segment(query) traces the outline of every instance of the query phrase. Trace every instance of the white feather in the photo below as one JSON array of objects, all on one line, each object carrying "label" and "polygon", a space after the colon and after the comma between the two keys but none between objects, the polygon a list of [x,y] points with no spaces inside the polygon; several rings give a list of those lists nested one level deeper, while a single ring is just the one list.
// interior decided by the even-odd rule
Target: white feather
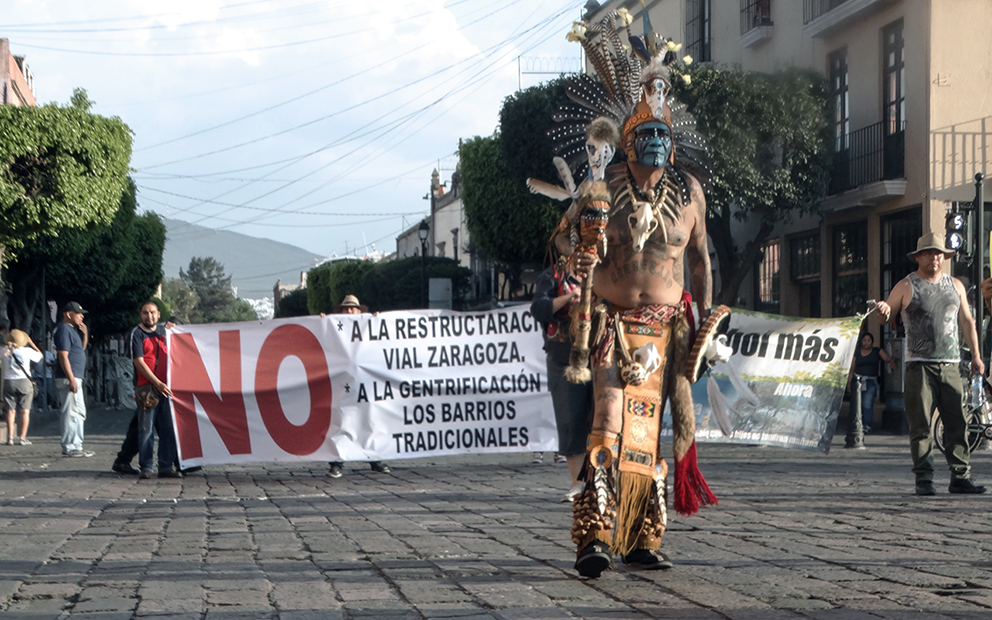
[{"label": "white feather", "polygon": [[760,400],[757,396],[742,380],[734,365],[727,363],[717,363],[725,368],[732,384],[736,390],[739,396],[743,398],[754,406],[760,406]]},{"label": "white feather", "polygon": [[572,198],[577,197],[577,191],[571,171],[564,159],[560,157],[554,157],[553,162],[557,169],[560,178],[565,188],[569,193]]},{"label": "white feather", "polygon": [[729,402],[720,390],[716,380],[710,375],[707,379],[707,395],[709,400],[710,408],[713,417],[716,421],[721,433],[725,436],[730,436],[733,430],[733,425],[727,412],[729,408]]},{"label": "white feather", "polygon": [[571,200],[573,197],[562,187],[545,182],[538,179],[528,178],[526,182],[527,186],[532,193],[540,194],[556,200]]}]

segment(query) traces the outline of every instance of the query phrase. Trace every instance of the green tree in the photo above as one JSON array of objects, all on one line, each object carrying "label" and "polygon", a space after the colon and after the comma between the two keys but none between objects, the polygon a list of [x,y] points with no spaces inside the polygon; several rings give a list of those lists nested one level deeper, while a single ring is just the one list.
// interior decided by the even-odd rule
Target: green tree
[{"label": "green tree", "polygon": [[127,175],[131,150],[131,131],[120,119],[93,115],[81,107],[50,104],[42,107],[0,106],[0,263],[4,258],[4,252],[18,249],[27,241],[44,234],[55,235],[66,229],[81,229],[92,224],[109,224],[128,185]]},{"label": "green tree", "polygon": [[187,270],[180,269],[180,278],[197,296],[199,300],[190,317],[192,323],[211,323],[256,320],[257,316],[249,303],[239,299],[234,295],[230,276],[225,275],[224,266],[212,257],[192,257]]},{"label": "green tree", "polygon": [[26,243],[8,269],[10,295],[7,306],[12,323],[40,338],[43,325],[40,318],[44,300],[50,298],[61,304],[70,300],[78,301],[90,312],[88,319],[94,340],[125,331],[138,322],[138,305],[154,294],[162,275],[162,256],[165,240],[165,227],[155,214],[136,215],[137,206],[134,185],[130,184],[121,199],[119,207],[109,224],[92,224],[84,229],[66,229],[58,236],[42,235]]},{"label": "green tree", "polygon": [[300,288],[289,292],[282,296],[277,305],[274,314],[275,318],[283,318],[303,316],[307,316],[310,314],[308,308],[308,293],[306,289]]},{"label": "green tree", "polygon": [[[830,104],[825,80],[814,72],[792,69],[772,74],[751,73],[735,69],[694,66],[680,68],[692,81],[673,78],[673,92],[696,116],[699,130],[708,140],[714,176],[707,198],[707,229],[717,255],[722,285],[715,298],[716,303],[732,303],[746,275],[760,258],[761,249],[776,225],[802,214],[819,212],[818,200],[824,195],[831,165]],[[734,237],[735,227],[745,221],[758,224],[757,234],[740,247]]]},{"label": "green tree", "polygon": [[462,267],[453,259],[441,257],[424,257],[425,272],[421,271],[421,257],[410,257],[403,259],[378,263],[366,261],[343,261],[321,265],[309,271],[307,277],[307,306],[310,314],[331,313],[347,294],[354,295],[373,311],[385,311],[422,308],[422,289],[424,278],[447,278],[452,280],[453,305],[457,310],[462,307],[463,300],[470,290],[472,273],[469,269]]},{"label": "green tree", "polygon": [[459,150],[463,185],[463,200],[468,228],[472,238],[486,254],[500,265],[500,269],[510,280],[512,289],[518,288],[520,268],[525,265],[541,264],[550,234],[568,205],[529,192],[525,185],[526,178],[533,177],[556,184],[560,183],[553,164],[553,145],[546,133],[553,123],[552,115],[559,106],[567,101],[565,91],[566,79],[562,78],[512,94],[504,100],[500,113],[500,131],[490,137],[477,137],[465,142]]},{"label": "green tree", "polygon": [[169,278],[162,282],[162,288],[161,292],[163,300],[169,305],[172,310],[172,314],[183,324],[189,324],[193,322],[194,312],[199,302],[199,298],[195,292],[181,280],[177,278]]},{"label": "green tree", "polygon": [[328,313],[333,312],[333,307],[341,303],[345,296],[351,294],[358,296],[363,304],[367,304],[367,300],[363,296],[363,285],[366,274],[375,268],[375,264],[369,261],[357,260],[344,260],[324,264],[309,270],[307,278],[307,291],[308,307],[311,314]]}]

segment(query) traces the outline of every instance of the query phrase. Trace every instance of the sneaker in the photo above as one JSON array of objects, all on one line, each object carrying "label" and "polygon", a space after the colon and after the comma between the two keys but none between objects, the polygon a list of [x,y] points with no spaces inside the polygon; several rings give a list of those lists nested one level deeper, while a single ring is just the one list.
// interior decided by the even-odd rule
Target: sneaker
[{"label": "sneaker", "polygon": [[126,463],[115,461],[112,466],[112,471],[120,474],[127,475],[136,475],[141,473],[129,463]]},{"label": "sneaker", "polygon": [[932,496],[936,495],[936,490],[934,486],[931,481],[921,481],[916,483],[915,490],[915,494],[918,496]]},{"label": "sneaker", "polygon": [[139,480],[146,480],[151,478],[153,472],[150,470],[141,470],[139,476]]},{"label": "sneaker", "polygon": [[597,541],[593,541],[579,552],[574,568],[578,571],[581,576],[593,579],[598,578],[602,573],[613,565],[612,558],[609,551],[609,547],[604,543]]},{"label": "sneaker", "polygon": [[330,463],[329,469],[328,476],[332,478],[340,478],[343,474],[342,469],[342,465],[337,463]]},{"label": "sneaker", "polygon": [[20,445],[25,446],[32,445],[32,442],[26,438],[21,438],[20,441]]},{"label": "sneaker", "polygon": [[73,450],[62,452],[62,457],[79,458],[86,458],[94,456],[95,453],[91,451],[78,449],[80,450]]},{"label": "sneaker", "polygon": [[955,479],[951,480],[948,491],[953,494],[981,494],[986,492],[986,487],[974,484],[974,482],[969,478],[962,479]]},{"label": "sneaker", "polygon": [[562,464],[567,463],[567,457],[558,453],[555,453],[554,458],[554,463],[557,464]]},{"label": "sneaker", "polygon": [[630,564],[646,570],[666,570],[673,567],[673,563],[666,554],[656,550],[641,549],[637,549],[632,552],[622,557],[624,564]]},{"label": "sneaker", "polygon": [[380,461],[370,462],[371,471],[379,473],[390,473],[391,471],[390,467],[386,464]]},{"label": "sneaker", "polygon": [[532,459],[531,464],[542,464],[543,462],[543,452],[534,452],[533,455]]},{"label": "sneaker", "polygon": [[578,497],[582,492],[584,488],[584,484],[580,483],[571,487],[562,498],[561,503],[572,503],[576,497]]},{"label": "sneaker", "polygon": [[161,470],[158,473],[158,478],[162,479],[163,478],[182,478],[183,476],[180,472],[170,468],[171,469]]},{"label": "sneaker", "polygon": [[6,445],[14,445],[14,441],[13,438],[9,437],[8,438],[6,442]]}]

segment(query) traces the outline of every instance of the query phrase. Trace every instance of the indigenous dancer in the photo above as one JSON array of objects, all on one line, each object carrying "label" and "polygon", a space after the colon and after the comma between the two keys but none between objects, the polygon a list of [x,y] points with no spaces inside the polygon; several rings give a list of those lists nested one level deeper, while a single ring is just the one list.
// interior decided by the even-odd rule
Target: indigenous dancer
[{"label": "indigenous dancer", "polygon": [[[595,578],[612,565],[612,553],[622,555],[623,562],[648,569],[671,568],[672,562],[659,548],[667,520],[667,465],[658,450],[662,413],[666,401],[671,403],[675,473],[675,510],[687,516],[716,501],[696,465],[694,410],[686,366],[694,330],[690,295],[683,286],[686,259],[700,318],[707,318],[711,304],[712,282],[705,226],[705,202],[702,188],[712,175],[706,163],[705,145],[685,107],[668,98],[670,65],[677,47],[653,34],[644,10],[645,37],[629,36],[630,14],[624,10],[612,12],[598,25],[580,24],[569,37],[579,39],[602,82],[582,74],[567,88],[570,99],[580,105],[564,105],[555,116],[557,123],[551,132],[557,151],[579,178],[587,177],[584,125],[603,116],[622,128],[620,147],[627,161],[607,168],[604,184],[585,183],[578,187],[576,205],[556,231],[553,246],[570,245],[577,274],[592,279],[592,292],[597,300],[592,309],[591,361],[594,384],[594,413],[583,476],[585,488],[573,504],[574,517],[572,535],[578,549],[575,567],[582,576]],[[605,203],[608,209],[601,252],[590,250],[587,206]],[[627,55],[617,29],[624,28],[637,56]],[[563,243],[564,229],[572,241]],[[581,381],[579,372],[568,378]]]}]

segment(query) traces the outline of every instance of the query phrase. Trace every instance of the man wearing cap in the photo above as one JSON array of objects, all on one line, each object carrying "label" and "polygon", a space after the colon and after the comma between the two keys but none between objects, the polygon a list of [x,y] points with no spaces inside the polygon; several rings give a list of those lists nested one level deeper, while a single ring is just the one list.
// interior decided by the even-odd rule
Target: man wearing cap
[{"label": "man wearing cap", "polygon": [[[352,295],[346,295],[340,304],[334,307],[332,311],[335,314],[360,314],[368,311],[368,307],[361,304],[356,296]],[[334,461],[329,463],[329,476],[333,478],[338,478],[342,476],[343,461]],[[370,467],[372,471],[380,473],[390,473],[390,467],[381,461],[370,461]]]},{"label": "man wearing cap", "polygon": [[82,385],[86,362],[86,349],[88,342],[88,330],[84,320],[85,311],[79,303],[72,301],[62,307],[62,319],[55,327],[52,334],[57,354],[58,363],[55,369],[55,381],[61,400],[61,438],[62,456],[67,457],[91,457],[95,453],[83,449],[84,427],[86,408]]},{"label": "man wearing cap", "polygon": [[[930,432],[930,422],[935,407],[940,409],[947,447],[944,454],[952,474],[948,492],[969,494],[984,493],[985,487],[974,484],[970,477],[970,453],[966,441],[966,423],[963,410],[964,386],[959,370],[960,352],[957,334],[959,326],[971,351],[979,352],[977,332],[962,282],[942,272],[945,259],[954,255],[933,232],[918,239],[917,250],[907,255],[918,264],[918,269],[897,283],[886,302],[880,302],[877,307],[882,325],[900,311],[906,334],[905,413],[908,421],[917,495],[936,495],[933,483],[933,439]],[[970,368],[974,374],[984,374],[984,363],[979,355],[973,355]]]}]

